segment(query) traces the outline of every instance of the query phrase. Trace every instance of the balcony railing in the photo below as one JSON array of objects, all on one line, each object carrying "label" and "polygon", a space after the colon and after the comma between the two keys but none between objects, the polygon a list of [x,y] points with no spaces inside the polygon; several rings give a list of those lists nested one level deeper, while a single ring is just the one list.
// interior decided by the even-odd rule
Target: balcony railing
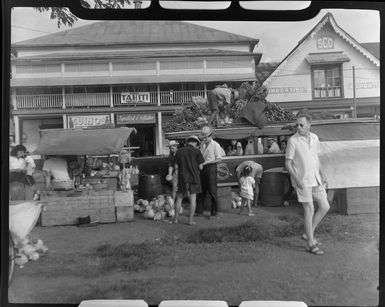
[{"label": "balcony railing", "polygon": [[43,109],[68,108],[111,107],[112,105],[114,107],[150,105],[182,105],[190,103],[193,97],[199,96],[204,97],[206,92],[203,90],[191,90],[189,91],[174,91],[146,92],[146,95],[140,96],[139,94],[140,99],[122,99],[121,93],[92,93],[86,93],[64,94],[66,95],[58,94],[24,95],[16,95],[15,97],[16,109]]}]

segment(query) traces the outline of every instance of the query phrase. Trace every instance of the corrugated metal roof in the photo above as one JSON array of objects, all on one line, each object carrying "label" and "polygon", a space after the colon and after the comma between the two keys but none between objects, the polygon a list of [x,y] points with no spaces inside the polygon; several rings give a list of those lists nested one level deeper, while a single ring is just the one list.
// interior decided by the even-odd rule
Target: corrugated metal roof
[{"label": "corrugated metal roof", "polygon": [[123,58],[127,59],[132,58],[136,59],[139,58],[148,58],[171,57],[175,58],[178,57],[194,57],[217,56],[262,56],[258,53],[225,50],[213,49],[188,49],[186,50],[158,50],[136,51],[114,51],[106,53],[107,52],[90,51],[84,52],[56,53],[46,54],[42,57],[41,55],[33,56],[26,56],[12,59],[13,62],[22,62],[30,60],[63,60],[86,59],[102,59]]},{"label": "corrugated metal roof", "polygon": [[258,39],[247,37],[185,22],[177,21],[125,20],[123,21],[107,21],[97,22],[80,27],[15,43],[12,47],[64,46],[83,45],[114,45],[127,44],[131,45],[142,44],[194,43],[215,42],[237,43],[242,42],[248,42],[253,46],[258,43]]}]

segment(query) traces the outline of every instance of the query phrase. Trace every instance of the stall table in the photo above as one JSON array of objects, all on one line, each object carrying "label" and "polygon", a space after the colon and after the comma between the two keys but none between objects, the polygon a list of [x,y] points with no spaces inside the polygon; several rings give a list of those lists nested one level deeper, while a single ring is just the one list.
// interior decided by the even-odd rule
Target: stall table
[{"label": "stall table", "polygon": [[44,204],[44,208],[41,215],[41,226],[68,225],[78,224],[78,217],[90,216],[91,222],[97,220],[101,223],[111,223],[116,221],[116,215],[114,201],[114,191],[106,189],[98,191],[88,190],[82,190],[58,191],[41,191],[40,199]]}]

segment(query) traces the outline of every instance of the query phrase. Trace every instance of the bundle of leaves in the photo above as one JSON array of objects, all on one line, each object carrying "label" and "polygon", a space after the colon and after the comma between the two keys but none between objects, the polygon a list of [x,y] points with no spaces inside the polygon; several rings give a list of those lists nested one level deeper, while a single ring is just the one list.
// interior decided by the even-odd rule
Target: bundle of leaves
[{"label": "bundle of leaves", "polygon": [[270,103],[267,107],[264,113],[268,121],[273,122],[293,121],[296,117],[295,114],[289,111],[285,110],[281,107],[279,105]]},{"label": "bundle of leaves", "polygon": [[165,128],[165,132],[174,132],[188,130],[194,130],[199,129],[201,125],[199,120],[203,117],[208,117],[208,112],[206,99],[199,97],[193,97],[192,101],[187,105],[184,106],[181,111],[177,112],[172,120],[169,120]]}]

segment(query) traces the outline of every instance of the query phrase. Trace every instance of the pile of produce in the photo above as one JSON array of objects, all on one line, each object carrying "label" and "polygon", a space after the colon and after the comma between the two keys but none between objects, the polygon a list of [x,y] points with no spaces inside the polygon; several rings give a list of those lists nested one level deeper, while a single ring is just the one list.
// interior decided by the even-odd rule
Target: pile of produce
[{"label": "pile of produce", "polygon": [[175,205],[173,199],[168,195],[159,195],[150,200],[152,201],[140,199],[134,204],[134,208],[135,212],[143,213],[144,218],[147,219],[159,220],[163,220],[167,217],[173,218],[175,215]]},{"label": "pile of produce", "polygon": [[231,201],[232,207],[233,209],[240,208],[242,204],[242,200],[240,196],[236,193],[235,192],[231,192],[232,197]]},{"label": "pile of produce", "polygon": [[[239,123],[242,121],[240,117],[241,111],[248,103],[253,102],[265,104],[266,107],[264,113],[269,122],[276,122],[293,121],[295,118],[295,114],[282,108],[278,105],[266,101],[266,97],[268,93],[267,88],[256,82],[250,83],[244,81],[238,89],[241,98],[231,103],[229,113],[231,121],[223,124]],[[197,97],[193,97],[191,103],[183,107],[183,109],[177,113],[174,119],[170,120],[165,128],[165,132],[173,132],[189,130],[195,130],[199,129],[208,122],[209,113],[207,99],[199,96]]]},{"label": "pile of produce", "polygon": [[16,246],[15,263],[17,265],[21,267],[22,268],[26,263],[30,261],[34,261],[39,260],[40,256],[44,255],[48,252],[48,248],[46,247],[41,239],[39,239],[32,237],[30,237],[25,239]]}]

